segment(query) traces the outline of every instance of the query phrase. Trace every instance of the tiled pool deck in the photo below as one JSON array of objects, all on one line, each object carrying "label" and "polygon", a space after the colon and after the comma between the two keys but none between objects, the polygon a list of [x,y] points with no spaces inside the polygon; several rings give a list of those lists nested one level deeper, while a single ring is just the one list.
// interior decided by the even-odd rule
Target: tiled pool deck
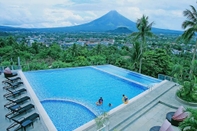
[{"label": "tiled pool deck", "polygon": [[[178,107],[182,105],[185,107],[190,107],[192,106],[185,105],[176,100],[175,95],[176,90],[180,87],[179,86],[172,82],[167,81],[163,81],[163,82],[159,84],[157,88],[149,89],[148,93],[145,94],[139,98],[138,99],[129,101],[129,104],[125,105],[122,105],[115,109],[109,112],[109,125],[108,127],[110,131],[149,131],[150,127],[158,125],[159,126],[164,122],[166,114],[171,111],[175,111]],[[5,108],[4,109],[4,104],[8,102],[3,96],[6,92],[3,88],[4,84],[3,85],[1,81],[5,80],[4,76],[2,73],[0,76],[0,97],[0,129],[1,131],[5,131],[8,126],[13,122],[5,118],[5,113],[6,115],[9,111]],[[35,112],[39,113],[41,117],[40,121],[39,119],[34,122],[33,126],[28,127],[26,130],[29,131],[55,131],[55,129],[51,128],[47,128],[44,121],[48,121],[46,117],[42,117],[42,113],[40,113],[39,112],[39,108],[36,103],[37,103],[34,98],[31,98],[31,100],[24,104],[33,103],[37,107],[26,114],[22,115],[23,117]],[[92,121],[77,129],[75,130],[78,131],[95,131],[96,129],[95,122],[93,119]],[[174,131],[179,131],[179,129],[178,128],[173,126]],[[22,85],[21,88],[27,88],[26,85]],[[33,97],[31,96],[28,91],[26,95]],[[197,110],[197,107],[192,107],[196,108]],[[66,122],[65,125],[66,127]]]},{"label": "tiled pool deck", "polygon": [[[10,126],[13,122],[13,121],[6,118],[5,115],[9,112],[11,112],[8,109],[4,108],[4,105],[10,101],[6,100],[7,99],[2,96],[8,92],[2,88],[6,85],[1,82],[5,80],[6,80],[6,79],[2,73],[0,76],[0,117],[1,115],[0,120],[0,130],[2,131],[6,131],[6,128]],[[33,126],[30,126],[25,129],[28,131],[30,130],[35,131],[46,131],[48,130],[45,125],[43,121],[42,117],[40,117],[40,121],[38,118],[33,124]],[[30,103],[34,104],[35,105],[35,109],[32,109],[26,113],[23,114],[19,116],[15,117],[17,119],[28,116],[34,113],[35,112],[39,114],[41,116],[37,109],[37,107],[35,103],[31,97],[31,100],[24,103],[23,104],[22,106],[26,105]],[[17,99],[21,97],[21,96],[30,96],[28,89],[26,94],[25,92],[23,95],[22,95],[18,97],[15,98]],[[22,86],[21,84],[19,88],[16,89],[25,88],[27,89],[25,85],[23,84]],[[11,128],[10,131],[12,131],[16,128]],[[23,81],[22,79],[21,81]]]}]

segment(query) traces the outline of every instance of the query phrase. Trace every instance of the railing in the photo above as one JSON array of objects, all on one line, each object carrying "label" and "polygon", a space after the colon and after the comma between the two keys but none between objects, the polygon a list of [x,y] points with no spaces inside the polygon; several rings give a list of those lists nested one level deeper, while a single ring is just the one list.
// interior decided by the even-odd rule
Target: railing
[{"label": "railing", "polygon": [[102,124],[104,125],[99,129],[96,130],[99,131],[109,131],[109,124],[108,122],[106,126],[106,124]]},{"label": "railing", "polygon": [[21,66],[15,65],[11,65],[9,66],[0,66],[0,72],[3,72],[6,67],[8,67],[12,70],[17,70],[21,69]]},{"label": "railing", "polygon": [[170,76],[169,76],[162,74],[158,74],[158,79],[163,80],[168,80],[173,82],[177,82],[177,79]]}]

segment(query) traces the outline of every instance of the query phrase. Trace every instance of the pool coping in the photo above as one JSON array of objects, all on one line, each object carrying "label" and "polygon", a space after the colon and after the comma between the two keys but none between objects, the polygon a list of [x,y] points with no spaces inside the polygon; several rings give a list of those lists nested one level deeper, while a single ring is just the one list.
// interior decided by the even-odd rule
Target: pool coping
[{"label": "pool coping", "polygon": [[49,131],[57,131],[57,130],[50,118],[41,104],[38,98],[35,93],[31,87],[31,86],[27,80],[25,76],[21,70],[18,71],[18,72],[20,75],[22,79],[24,84],[26,87],[26,88],[28,91],[31,97],[31,98],[33,101],[40,115],[43,120],[44,123],[48,130]]}]

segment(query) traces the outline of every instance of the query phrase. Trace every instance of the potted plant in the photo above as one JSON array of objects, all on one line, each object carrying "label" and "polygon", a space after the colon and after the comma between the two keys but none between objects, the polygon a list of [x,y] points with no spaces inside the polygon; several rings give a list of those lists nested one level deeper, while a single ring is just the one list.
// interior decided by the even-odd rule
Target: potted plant
[{"label": "potted plant", "polygon": [[197,103],[197,78],[194,76],[193,80],[187,81],[185,81],[184,80],[183,85],[177,92],[177,96],[181,99],[186,101],[189,102]]},{"label": "potted plant", "polygon": [[109,116],[107,112],[105,112],[99,116],[95,119],[97,127],[97,131],[105,131],[106,127],[109,123],[108,119],[109,121]]}]

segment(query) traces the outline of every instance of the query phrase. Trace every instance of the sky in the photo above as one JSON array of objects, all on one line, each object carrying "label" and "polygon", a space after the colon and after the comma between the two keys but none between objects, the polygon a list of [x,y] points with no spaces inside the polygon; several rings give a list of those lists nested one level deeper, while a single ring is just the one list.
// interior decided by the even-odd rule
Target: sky
[{"label": "sky", "polygon": [[0,26],[8,26],[30,28],[34,28],[57,27],[65,27],[69,26],[78,25],[90,22],[104,15],[110,11],[115,10],[127,18],[134,22],[141,18],[143,14],[149,17],[149,22],[154,22],[153,27],[165,29],[179,30],[183,30],[181,25],[185,19],[187,18],[183,16],[183,11],[187,9],[191,9],[190,5],[193,5],[196,9],[197,5],[196,0],[0,0]]}]

